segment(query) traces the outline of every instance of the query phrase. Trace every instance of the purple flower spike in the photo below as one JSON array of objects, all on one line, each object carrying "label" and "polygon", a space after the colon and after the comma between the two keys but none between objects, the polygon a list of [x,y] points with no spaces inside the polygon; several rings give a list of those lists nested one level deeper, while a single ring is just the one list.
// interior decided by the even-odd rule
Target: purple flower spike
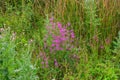
[{"label": "purple flower spike", "polygon": [[46,43],[44,43],[44,45],[45,47],[51,49],[49,50],[53,52],[50,53],[52,53],[56,51],[59,51],[66,50],[70,47],[67,47],[67,44],[70,44],[71,47],[75,37],[74,32],[73,30],[68,30],[67,27],[70,26],[70,23],[68,23],[65,25],[64,25],[60,22],[54,22],[52,17],[51,19],[50,17],[50,23],[46,25],[47,34],[46,35],[48,36],[47,39],[44,40],[51,40],[51,44],[47,43],[48,42],[50,41],[46,41]]},{"label": "purple flower spike", "polygon": [[62,24],[59,22],[57,23],[58,27],[58,28],[62,28]]},{"label": "purple flower spike", "polygon": [[75,36],[73,32],[71,34],[71,38],[75,38]]}]

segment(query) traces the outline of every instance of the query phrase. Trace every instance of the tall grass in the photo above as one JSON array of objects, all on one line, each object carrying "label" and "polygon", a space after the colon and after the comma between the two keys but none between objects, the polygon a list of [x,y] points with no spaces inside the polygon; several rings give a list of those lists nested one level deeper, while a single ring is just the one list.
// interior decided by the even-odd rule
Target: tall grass
[{"label": "tall grass", "polygon": [[[53,1],[43,1],[41,2],[36,0],[36,1],[33,3],[37,5],[35,5],[35,10],[39,12],[36,14],[40,13],[40,15],[45,14],[50,14],[48,15],[53,16],[60,21],[64,22],[62,23],[70,22],[72,26],[71,25],[72,30],[73,28],[77,37],[78,35],[78,39],[80,42],[82,46],[82,41],[86,41],[88,38],[89,40],[92,39],[96,34],[101,41],[99,45],[101,45],[105,44],[105,40],[109,38],[111,42],[116,35],[119,29],[119,8],[118,3],[119,5],[119,0],[114,0],[116,1],[110,0],[84,0],[76,1],[78,0],[73,1],[67,0],[63,0],[57,1],[59,0]],[[114,34],[109,34],[112,33]],[[41,11],[43,12],[40,12]]]},{"label": "tall grass", "polygon": [[[119,38],[117,38],[120,27],[120,9],[119,5],[120,1],[118,0],[18,0],[1,0],[0,3],[0,58],[0,79],[5,80],[39,80],[37,79],[44,80],[72,80],[120,80],[119,51]],[[52,40],[55,42],[56,38],[50,36],[58,36],[61,38],[57,38],[57,42],[58,40],[64,38],[68,38],[65,42],[61,40],[60,47],[62,44],[63,51],[59,50],[55,52],[53,47],[52,49],[51,46],[53,44]],[[71,40],[70,36],[71,36],[70,32],[72,29],[75,35],[73,42],[69,44]],[[71,44],[75,46],[70,51],[65,48],[67,44],[71,47]],[[50,21],[50,17],[54,17],[52,24]],[[55,23],[55,28],[47,29],[45,27],[53,27]],[[59,22],[62,26],[61,28],[57,28]],[[65,28],[65,26],[68,22],[71,25]],[[54,52],[50,52],[50,47],[53,51]],[[67,34],[66,35],[61,37],[62,34]],[[45,48],[45,39],[47,46]],[[6,31],[9,26],[10,30]],[[63,33],[58,32],[64,30]],[[2,31],[4,28],[6,32]],[[45,18],[47,14],[47,19]]]}]

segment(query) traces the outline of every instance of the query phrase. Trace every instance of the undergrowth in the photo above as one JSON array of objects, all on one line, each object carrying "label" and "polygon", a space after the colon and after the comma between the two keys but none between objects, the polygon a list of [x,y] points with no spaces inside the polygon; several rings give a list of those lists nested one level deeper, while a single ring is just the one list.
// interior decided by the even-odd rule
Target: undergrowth
[{"label": "undergrowth", "polygon": [[119,80],[120,78],[120,29],[120,15],[119,0],[61,0],[23,0],[19,1],[15,0],[1,0],[0,3],[0,80]]}]

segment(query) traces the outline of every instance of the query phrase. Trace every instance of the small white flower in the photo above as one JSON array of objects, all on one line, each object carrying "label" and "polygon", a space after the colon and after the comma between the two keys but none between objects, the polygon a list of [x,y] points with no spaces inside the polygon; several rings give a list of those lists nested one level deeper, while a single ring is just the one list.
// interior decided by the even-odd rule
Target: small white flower
[{"label": "small white flower", "polygon": [[2,39],[3,38],[0,34],[0,39]]},{"label": "small white flower", "polygon": [[32,69],[37,69],[32,65],[30,65],[31,70]]},{"label": "small white flower", "polygon": [[51,79],[54,80],[56,79]]},{"label": "small white flower", "polygon": [[18,72],[22,70],[21,68],[19,69],[14,70],[14,72]]}]

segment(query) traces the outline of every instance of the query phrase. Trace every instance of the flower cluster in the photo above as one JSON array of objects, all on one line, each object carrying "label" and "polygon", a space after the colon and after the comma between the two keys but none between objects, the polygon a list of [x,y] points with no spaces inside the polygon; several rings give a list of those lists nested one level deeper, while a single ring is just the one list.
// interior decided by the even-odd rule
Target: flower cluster
[{"label": "flower cluster", "polygon": [[[54,23],[53,18],[50,19],[50,24],[46,26],[47,34],[45,37],[44,46],[48,46],[47,47],[49,46],[51,52],[52,51],[56,51],[71,50],[73,48],[73,44],[72,44],[74,40],[75,36],[73,30],[68,30],[68,26],[70,26],[70,23],[66,24],[65,26],[63,25],[59,22],[55,22]],[[51,37],[52,38],[51,43],[50,45],[49,45],[45,42],[48,42],[45,40],[50,40],[47,38]]]}]

